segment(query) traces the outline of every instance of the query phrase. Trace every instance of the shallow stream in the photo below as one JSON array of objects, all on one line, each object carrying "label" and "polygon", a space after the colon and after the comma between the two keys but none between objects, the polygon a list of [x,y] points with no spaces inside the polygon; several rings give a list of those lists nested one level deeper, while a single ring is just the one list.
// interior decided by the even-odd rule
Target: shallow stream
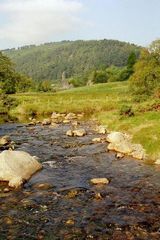
[{"label": "shallow stream", "polygon": [[[29,152],[30,154],[38,156],[43,164],[43,170],[37,173],[26,183],[22,189],[16,190],[9,189],[6,183],[0,183],[0,240],[7,239],[14,239],[18,240],[25,239],[72,239],[79,240],[94,239],[123,240],[160,239],[160,168],[143,164],[143,162],[129,158],[117,159],[114,152],[106,153],[106,143],[93,143],[92,139],[100,136],[92,130],[92,123],[84,123],[82,122],[80,126],[86,129],[87,135],[83,137],[66,137],[66,131],[72,127],[68,124],[61,124],[56,128],[41,125],[31,126],[20,124],[9,123],[0,125],[0,136],[5,135],[9,135],[16,144],[16,150],[21,150]],[[106,177],[110,181],[108,185],[103,185],[99,186],[90,184],[90,178]]]}]

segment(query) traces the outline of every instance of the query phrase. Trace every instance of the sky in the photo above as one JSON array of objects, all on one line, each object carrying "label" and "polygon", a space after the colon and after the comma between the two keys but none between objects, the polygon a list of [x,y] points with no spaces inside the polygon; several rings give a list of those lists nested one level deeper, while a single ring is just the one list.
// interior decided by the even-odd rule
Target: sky
[{"label": "sky", "polygon": [[51,42],[65,40],[73,40],[82,39],[86,40],[95,39],[114,39],[134,43],[143,46],[147,46],[154,40],[160,38],[160,29],[159,25],[160,21],[160,0],[0,0],[0,49],[4,49],[9,48],[33,44],[39,44],[47,42]]}]

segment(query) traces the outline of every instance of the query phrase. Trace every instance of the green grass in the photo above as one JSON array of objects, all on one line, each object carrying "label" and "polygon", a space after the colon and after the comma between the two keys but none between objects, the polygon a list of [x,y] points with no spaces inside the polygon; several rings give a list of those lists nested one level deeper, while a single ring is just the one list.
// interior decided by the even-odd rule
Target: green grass
[{"label": "green grass", "polygon": [[[133,141],[142,144],[152,159],[157,158],[160,154],[160,111],[153,111],[151,106],[155,103],[155,99],[151,99],[138,103],[135,102],[129,92],[127,82],[119,82],[115,83],[99,84],[89,87],[83,87],[55,93],[40,93],[18,94],[14,96],[18,102],[18,107],[12,109],[11,114],[13,115],[26,117],[35,115],[38,118],[44,116],[49,116],[54,111],[64,113],[72,112],[79,113],[84,112],[86,116],[92,119],[97,119],[102,124],[108,127],[109,130],[121,130],[119,131],[127,132],[133,136]],[[132,117],[121,117],[119,113],[122,106],[131,105],[136,115]]]}]

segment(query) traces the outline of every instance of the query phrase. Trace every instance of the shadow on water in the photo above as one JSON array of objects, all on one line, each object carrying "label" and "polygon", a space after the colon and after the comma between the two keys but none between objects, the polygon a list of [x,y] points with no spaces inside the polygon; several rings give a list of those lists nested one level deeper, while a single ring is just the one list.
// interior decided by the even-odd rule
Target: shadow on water
[{"label": "shadow on water", "polygon": [[[93,144],[92,139],[98,135],[92,131],[92,126],[86,123],[80,123],[86,129],[88,134],[84,137],[80,138],[74,137],[68,137],[64,134],[72,126],[60,124],[57,128],[39,125],[33,126],[29,126],[22,124],[17,124],[9,123],[0,125],[0,135],[10,135],[12,139],[16,144],[16,150],[23,150],[39,157],[43,165],[43,170],[34,175],[25,185],[23,189],[11,191],[4,182],[0,184],[0,239],[108,239],[121,240],[130,239],[160,239],[160,178],[159,169],[152,166],[145,165],[141,162],[129,158],[117,159],[114,152],[106,153],[106,143],[101,143]],[[95,186],[90,184],[90,179],[97,177],[106,177],[110,181],[108,185]]]}]

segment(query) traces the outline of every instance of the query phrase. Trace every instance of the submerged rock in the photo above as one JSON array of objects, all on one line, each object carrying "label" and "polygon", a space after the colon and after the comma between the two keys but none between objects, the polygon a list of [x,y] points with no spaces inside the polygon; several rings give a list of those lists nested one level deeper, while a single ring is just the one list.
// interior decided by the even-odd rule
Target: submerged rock
[{"label": "submerged rock", "polygon": [[54,186],[52,184],[48,183],[39,183],[35,184],[32,186],[34,189],[43,190],[47,190],[52,188]]},{"label": "submerged rock", "polygon": [[6,150],[1,153],[0,154],[0,181],[8,181],[10,187],[14,187],[16,188],[22,185],[24,181],[28,180],[34,173],[42,168],[42,166],[34,157],[27,153],[22,151],[14,151]]}]

